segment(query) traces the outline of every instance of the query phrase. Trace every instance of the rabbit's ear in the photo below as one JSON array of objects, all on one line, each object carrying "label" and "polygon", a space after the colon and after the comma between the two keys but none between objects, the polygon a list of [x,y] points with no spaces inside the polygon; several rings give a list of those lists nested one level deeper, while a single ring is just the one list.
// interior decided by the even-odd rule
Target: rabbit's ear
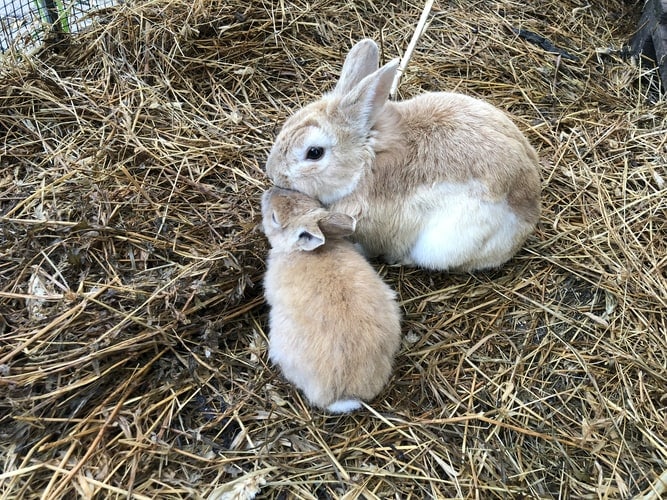
[{"label": "rabbit's ear", "polygon": [[351,48],[345,60],[339,80],[333,92],[338,95],[344,95],[351,91],[362,79],[377,70],[379,62],[379,57],[378,48],[375,42],[370,39],[365,39],[360,41]]},{"label": "rabbit's ear", "polygon": [[351,235],[354,233],[356,226],[356,219],[346,214],[340,213],[329,213],[320,220],[318,224],[323,234],[329,237],[343,237]]},{"label": "rabbit's ear", "polygon": [[325,237],[317,224],[314,223],[300,228],[297,233],[297,242],[296,244],[298,248],[304,251],[312,251],[321,246],[325,243]]},{"label": "rabbit's ear", "polygon": [[357,123],[365,129],[369,130],[374,124],[378,114],[388,99],[391,86],[400,60],[397,58],[384,65],[384,66],[367,76],[360,82],[346,95],[340,100],[340,109],[349,116],[354,123]]}]

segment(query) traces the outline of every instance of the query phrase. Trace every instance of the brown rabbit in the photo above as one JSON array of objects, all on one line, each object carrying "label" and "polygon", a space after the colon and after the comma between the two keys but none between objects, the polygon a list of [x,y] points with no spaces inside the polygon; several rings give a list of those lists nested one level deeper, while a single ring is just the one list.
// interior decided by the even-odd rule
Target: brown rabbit
[{"label": "brown rabbit", "polygon": [[400,345],[400,314],[395,294],[380,278],[371,266],[346,238],[354,232],[355,220],[348,215],[328,212],[314,199],[295,191],[273,188],[264,193],[262,200],[263,228],[271,246],[264,283],[266,299],[271,308],[269,319],[269,358],[281,368],[285,377],[303,391],[310,403],[334,413],[348,412],[359,408],[362,400],[369,400],[376,396],[386,384],[392,372],[393,359]]},{"label": "brown rabbit", "polygon": [[371,39],[359,41],[350,51],[335,89],[297,112],[287,120],[277,138],[266,163],[267,174],[277,186],[298,190],[318,199],[333,211],[354,216],[358,222],[354,238],[368,255],[380,255],[390,262],[446,270],[473,270],[500,266],[515,254],[535,227],[540,213],[540,184],[537,154],[524,136],[505,113],[486,102],[457,93],[429,92],[402,102],[388,101],[389,91],[399,60],[393,60],[378,69],[378,47]]}]

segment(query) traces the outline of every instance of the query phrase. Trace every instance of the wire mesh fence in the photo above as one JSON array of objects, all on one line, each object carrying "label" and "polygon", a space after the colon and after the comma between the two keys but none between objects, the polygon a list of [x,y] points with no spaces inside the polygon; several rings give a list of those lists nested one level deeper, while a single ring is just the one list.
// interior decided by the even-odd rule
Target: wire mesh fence
[{"label": "wire mesh fence", "polygon": [[118,0],[1,0],[0,5],[0,52],[3,53],[11,49],[21,52],[34,50],[40,47],[47,36],[76,32],[90,24],[90,14],[102,8],[113,5]]}]

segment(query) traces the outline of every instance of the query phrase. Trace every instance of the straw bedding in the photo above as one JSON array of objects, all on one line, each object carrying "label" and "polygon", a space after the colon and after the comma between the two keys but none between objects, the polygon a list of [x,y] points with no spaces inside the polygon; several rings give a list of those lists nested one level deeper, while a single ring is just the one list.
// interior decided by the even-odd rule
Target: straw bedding
[{"label": "straw bedding", "polygon": [[[657,75],[621,56],[639,15],[640,1],[443,2],[435,7],[398,92],[404,97],[432,89],[456,90],[486,99],[511,113],[539,152],[543,165],[543,213],[540,225],[523,250],[500,270],[460,275],[373,264],[401,297],[404,339],[389,386],[368,408],[350,416],[328,416],[312,409],[267,361],[267,324],[261,284],[267,245],[258,225],[258,197],[268,184],[261,167],[283,118],[333,85],[348,47],[365,35],[381,42],[385,61],[403,53],[423,6],[406,2],[258,2],[174,0],[128,3],[99,12],[89,30],[32,55],[5,53],[0,68],[0,463],[1,498],[253,498],[365,498],[659,498],[667,477],[667,248],[666,223],[667,105],[660,98]],[[517,35],[516,28],[536,33],[577,59],[562,58]]]}]

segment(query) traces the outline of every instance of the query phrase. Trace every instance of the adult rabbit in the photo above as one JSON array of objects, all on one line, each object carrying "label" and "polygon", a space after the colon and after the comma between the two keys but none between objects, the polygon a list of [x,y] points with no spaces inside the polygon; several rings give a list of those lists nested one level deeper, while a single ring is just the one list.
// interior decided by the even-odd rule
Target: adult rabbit
[{"label": "adult rabbit", "polygon": [[381,256],[389,262],[440,270],[467,271],[501,266],[517,252],[536,225],[540,212],[539,160],[535,151],[506,113],[484,101],[457,93],[427,92],[405,101],[388,101],[389,90],[397,69],[398,59],[393,60],[378,69],[378,48],[374,41],[366,39],[357,43],[346,57],[339,80],[333,91],[299,110],[285,122],[270,152],[266,165],[267,174],[277,186],[298,190],[318,199],[333,211],[345,213],[358,220],[354,238],[368,256]]}]

